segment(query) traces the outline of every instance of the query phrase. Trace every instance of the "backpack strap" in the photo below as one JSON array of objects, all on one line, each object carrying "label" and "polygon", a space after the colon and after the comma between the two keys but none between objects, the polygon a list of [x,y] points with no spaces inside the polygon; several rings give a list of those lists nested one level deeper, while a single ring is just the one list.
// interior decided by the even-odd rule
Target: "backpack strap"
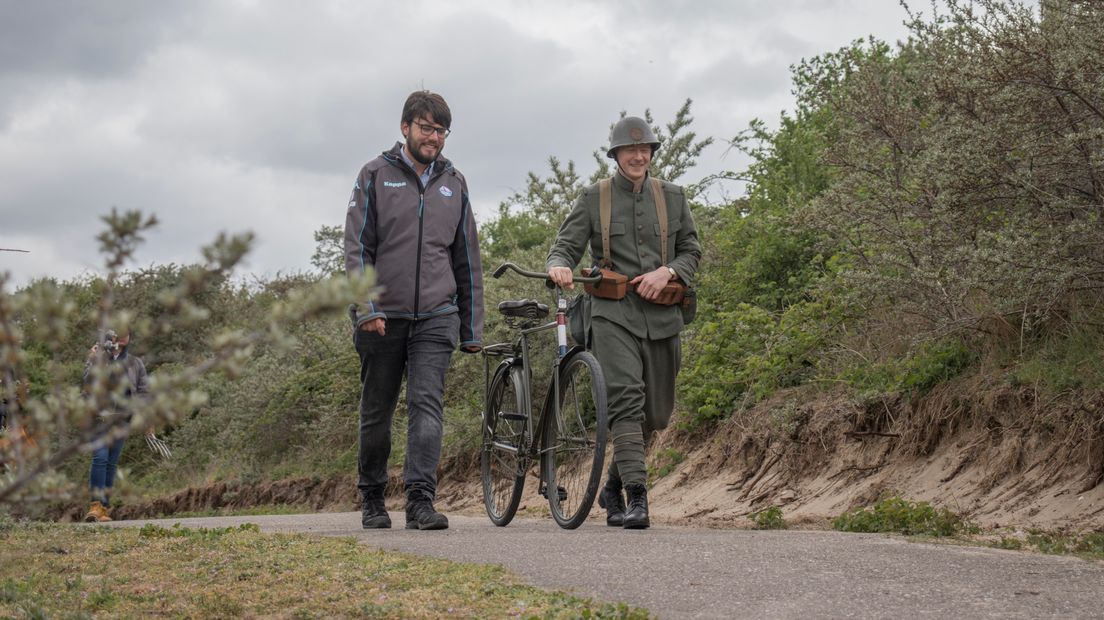
[{"label": "backpack strap", "polygon": [[604,268],[612,268],[612,263],[610,255],[610,234],[612,203],[612,179],[607,178],[599,181],[599,206],[603,253],[601,264]]},{"label": "backpack strap", "polygon": [[661,181],[653,177],[650,177],[652,188],[653,197],[655,204],[659,222],[661,241],[661,265],[667,266],[667,248],[668,231],[667,208],[664,191]]}]

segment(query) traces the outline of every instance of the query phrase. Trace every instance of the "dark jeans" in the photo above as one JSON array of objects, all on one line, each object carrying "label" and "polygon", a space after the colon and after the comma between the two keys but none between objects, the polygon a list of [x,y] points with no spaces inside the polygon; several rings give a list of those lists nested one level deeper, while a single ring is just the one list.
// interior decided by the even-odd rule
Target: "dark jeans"
[{"label": "dark jeans", "polygon": [[419,321],[387,319],[385,335],[357,330],[353,337],[361,363],[362,390],[360,404],[358,486],[363,498],[382,498],[387,481],[387,465],[391,449],[391,429],[393,417],[404,375],[406,379],[408,422],[407,446],[404,467],[404,489],[408,498],[433,499],[435,495],[443,432],[443,401],[445,377],[452,353],[459,340],[459,315],[452,314]]},{"label": "dark jeans", "polygon": [[90,475],[90,488],[92,499],[100,501],[105,506],[109,505],[109,498],[108,491],[112,488],[117,469],[117,465],[121,454],[125,439],[121,438],[114,442],[93,451]]}]

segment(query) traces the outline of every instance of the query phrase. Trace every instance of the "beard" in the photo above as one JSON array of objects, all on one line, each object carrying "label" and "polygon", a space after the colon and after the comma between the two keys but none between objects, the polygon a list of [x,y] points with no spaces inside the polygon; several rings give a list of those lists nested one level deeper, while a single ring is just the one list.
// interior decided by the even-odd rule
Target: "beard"
[{"label": "beard", "polygon": [[423,142],[414,140],[413,137],[408,135],[406,141],[407,149],[413,158],[421,164],[427,166],[433,163],[441,153],[441,148],[437,146],[436,152],[432,157],[426,157],[419,152]]}]

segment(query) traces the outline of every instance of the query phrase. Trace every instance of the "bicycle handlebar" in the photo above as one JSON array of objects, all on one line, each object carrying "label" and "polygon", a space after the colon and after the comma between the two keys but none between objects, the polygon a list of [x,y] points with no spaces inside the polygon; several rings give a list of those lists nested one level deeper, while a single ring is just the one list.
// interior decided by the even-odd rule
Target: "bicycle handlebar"
[{"label": "bicycle handlebar", "polygon": [[[507,270],[512,270],[522,276],[537,279],[544,279],[549,286],[554,286],[547,273],[536,272],[525,270],[510,262],[507,262],[500,265],[493,273],[493,277],[497,279],[504,275]],[[573,281],[582,283],[597,284],[602,280],[601,274],[592,276],[573,275]]]}]

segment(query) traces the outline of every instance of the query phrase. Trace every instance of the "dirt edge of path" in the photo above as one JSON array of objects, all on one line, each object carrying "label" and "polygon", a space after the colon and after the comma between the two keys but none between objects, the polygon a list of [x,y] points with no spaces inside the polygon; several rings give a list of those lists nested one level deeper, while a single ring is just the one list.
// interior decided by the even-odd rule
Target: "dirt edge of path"
[{"label": "dirt edge of path", "polygon": [[[855,403],[842,395],[820,395],[809,400],[799,391],[780,393],[738,417],[723,421],[706,432],[692,432],[677,424],[656,437],[648,453],[653,485],[648,497],[656,521],[713,527],[747,527],[755,512],[777,505],[790,526],[821,527],[843,512],[893,495],[950,509],[984,527],[1013,527],[1079,531],[1104,530],[1104,442],[1099,433],[1076,432],[1076,424],[1096,418],[1073,411],[1039,410],[1028,394],[1011,389],[959,384],[910,402]],[[355,474],[328,477],[305,477],[255,483],[221,482],[115,508],[115,518],[146,518],[219,509],[236,510],[265,505],[295,505],[318,511],[358,509]],[[477,459],[466,455],[443,464],[437,502],[441,510],[478,514],[483,510]],[[521,514],[547,514],[546,501],[536,493],[535,467],[522,500]],[[389,509],[402,510],[401,468],[395,468],[388,486]],[[85,506],[75,505],[54,516],[61,520],[80,520]],[[1023,424],[1024,419],[1047,422]]]}]

